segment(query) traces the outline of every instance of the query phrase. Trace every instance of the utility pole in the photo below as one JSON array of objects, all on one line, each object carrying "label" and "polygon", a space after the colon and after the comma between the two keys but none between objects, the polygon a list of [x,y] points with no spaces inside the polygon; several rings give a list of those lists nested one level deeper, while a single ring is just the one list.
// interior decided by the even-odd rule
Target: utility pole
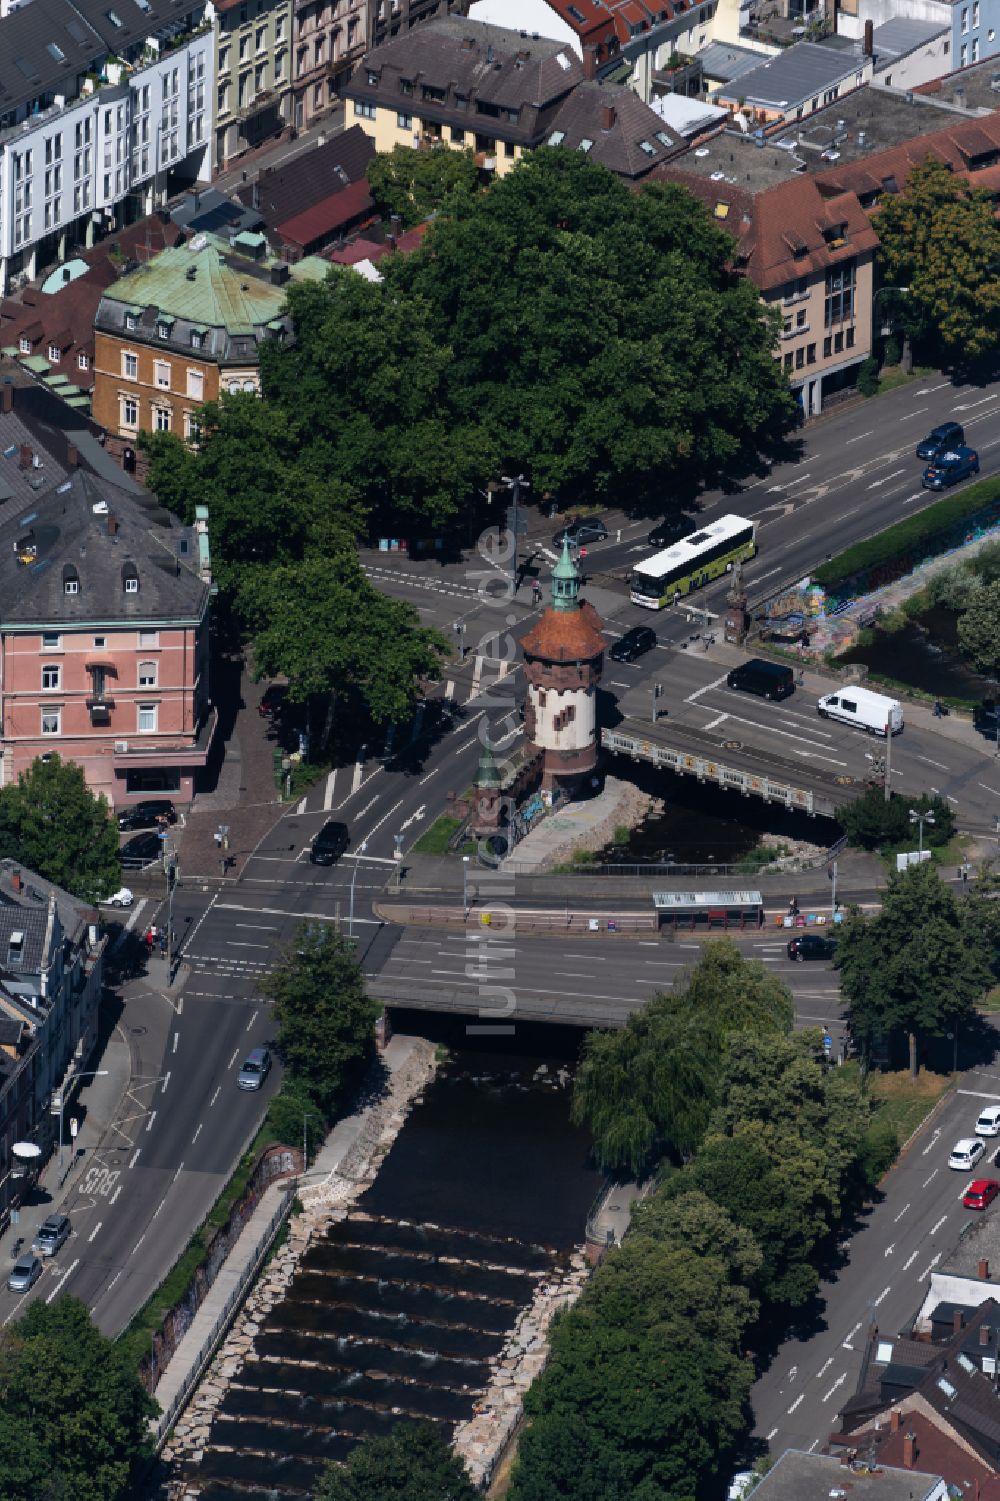
[{"label": "utility pole", "polygon": [[891,756],[892,734],[891,723],[886,730],[885,776],[884,791],[884,800],[887,804],[891,799]]},{"label": "utility pole", "polygon": [[831,916],[835,918],[838,906],[837,897],[837,883],[838,869],[836,860],[832,862],[829,874],[832,883],[831,898]]},{"label": "utility pole", "polygon": [[652,695],[652,707],[651,722],[655,725],[658,721],[659,710],[656,703],[663,693],[663,684],[658,682],[652,685],[651,691]]},{"label": "utility pole", "polygon": [[514,476],[501,475],[503,483],[512,491],[511,523],[512,543],[511,572],[512,593],[516,594],[518,586],[518,508],[521,488],[530,489],[530,484],[521,473]]},{"label": "utility pole", "polygon": [[168,890],[167,940],[167,980],[168,986],[172,978],[175,956],[174,947],[173,905],[176,884],[180,873],[176,855],[172,855],[167,866]]}]

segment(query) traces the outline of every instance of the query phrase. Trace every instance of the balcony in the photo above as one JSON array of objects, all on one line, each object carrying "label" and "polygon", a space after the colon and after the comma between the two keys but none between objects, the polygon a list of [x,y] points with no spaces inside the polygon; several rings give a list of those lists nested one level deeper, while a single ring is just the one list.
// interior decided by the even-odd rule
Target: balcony
[{"label": "balcony", "polygon": [[94,693],[86,698],[86,706],[93,720],[107,720],[116,705],[111,695]]},{"label": "balcony", "polygon": [[207,762],[218,720],[218,711],[213,707],[208,712],[196,734],[180,735],[172,733],[145,735],[114,742],[112,764],[115,770],[126,770],[132,767],[154,763],[160,766],[179,767],[203,767]]}]

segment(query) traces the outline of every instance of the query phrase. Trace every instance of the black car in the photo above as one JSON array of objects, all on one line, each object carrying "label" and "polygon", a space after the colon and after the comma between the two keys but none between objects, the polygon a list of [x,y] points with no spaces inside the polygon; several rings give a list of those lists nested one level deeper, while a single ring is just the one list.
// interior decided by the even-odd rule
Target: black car
[{"label": "black car", "polygon": [[973,715],[973,725],[975,730],[986,737],[995,741],[1000,745],[1000,706],[995,701],[986,699],[974,708]]},{"label": "black car", "polygon": [[134,804],[121,811],[118,817],[118,824],[121,831],[147,828],[151,828],[161,821],[171,824],[176,823],[177,815],[174,805],[170,799],[149,799]]},{"label": "black car", "polygon": [[312,863],[323,865],[332,865],[346,849],[349,843],[349,834],[346,824],[329,819],[323,826],[313,840],[310,855]]},{"label": "black car", "polygon": [[835,941],[814,933],[806,933],[789,940],[787,946],[788,957],[800,962],[811,959],[830,959],[835,951]]},{"label": "black car", "polygon": [[561,547],[566,540],[573,546],[585,546],[593,542],[605,540],[609,534],[604,522],[599,519],[576,519],[557,532],[553,538],[554,546]]},{"label": "black car", "polygon": [[288,691],[288,685],[271,683],[266,689],[258,705],[258,714],[264,718],[271,718],[282,710]]},{"label": "black car", "polygon": [[691,529],[682,518],[666,518],[650,531],[647,537],[647,544],[654,547],[663,548],[667,547],[685,535],[687,531]]},{"label": "black car", "polygon": [[608,655],[610,659],[619,662],[631,662],[655,647],[657,643],[656,631],[650,627],[638,626],[629,630],[610,647]]},{"label": "black car", "polygon": [[163,848],[163,843],[158,834],[151,832],[136,834],[121,847],[121,861],[124,869],[133,870],[141,869],[155,862],[160,858]]},{"label": "black car", "polygon": [[958,422],[946,422],[934,428],[916,449],[916,457],[926,461],[932,461],[937,459],[947,451],[964,444],[964,429]]}]

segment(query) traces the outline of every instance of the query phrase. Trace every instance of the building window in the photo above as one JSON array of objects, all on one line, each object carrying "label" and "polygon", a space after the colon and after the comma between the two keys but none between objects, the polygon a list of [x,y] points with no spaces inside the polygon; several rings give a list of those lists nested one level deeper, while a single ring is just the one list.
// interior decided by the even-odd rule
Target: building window
[{"label": "building window", "polygon": [[122,397],[121,424],[123,428],[135,429],[138,425],[138,401],[132,397]]},{"label": "building window", "polygon": [[796,329],[804,329],[807,324],[807,311],[801,308],[796,314]]},{"label": "building window", "polygon": [[31,350],[31,340],[25,335],[19,336],[18,344],[19,352],[25,354],[29,354]]},{"label": "building window", "polygon": [[161,389],[170,389],[170,366],[168,362],[158,360],[154,362],[154,381],[156,386]]},{"label": "building window", "polygon": [[80,590],[80,584],[79,575],[74,565],[64,565],[63,574],[64,593],[68,596],[78,594]]},{"label": "building window", "polygon": [[42,647],[46,650],[61,650],[61,636],[57,633],[43,633],[42,638]]},{"label": "building window", "polygon": [[793,357],[791,353],[786,353],[784,356],[784,370],[787,372],[791,372],[793,364]]},{"label": "building window", "polygon": [[141,661],[138,666],[138,687],[155,688],[157,684],[157,663],[153,661]]},{"label": "building window", "polygon": [[124,379],[138,380],[138,355],[130,353],[122,353],[122,375]]},{"label": "building window", "polygon": [[61,349],[57,345],[49,344],[47,353],[48,359],[51,363],[57,363],[61,361],[62,355]]},{"label": "building window", "polygon": [[127,312],[125,319],[125,326],[127,331],[134,331],[137,326],[137,320],[136,315]]},{"label": "building window", "polygon": [[169,432],[171,427],[171,413],[169,409],[161,407],[154,407],[153,411],[154,417],[154,429],[158,432]]},{"label": "building window", "polygon": [[968,46],[964,42],[961,46],[960,55],[960,67],[965,68],[968,63]]},{"label": "building window", "polygon": [[106,647],[106,637],[102,636],[95,636],[93,639],[93,645],[96,650],[104,650]]},{"label": "building window", "polygon": [[852,327],[847,329],[846,334],[846,348],[853,348],[855,341],[855,329]]},{"label": "building window", "polygon": [[843,331],[838,331],[834,336],[834,353],[840,353],[843,349]]},{"label": "building window", "polygon": [[42,691],[54,691],[60,689],[61,669],[58,664],[44,664],[42,668]]},{"label": "building window", "polygon": [[968,32],[969,28],[969,12],[968,7],[963,7],[961,14],[961,30],[963,34]]},{"label": "building window", "polygon": [[832,350],[832,338],[828,336],[824,338],[823,347],[823,352],[824,358],[830,357]]},{"label": "building window", "polygon": [[203,400],[204,380],[204,375],[202,371],[188,368],[187,373],[187,396],[199,402]]},{"label": "building window", "polygon": [[515,145],[510,142],[504,142],[504,155],[506,159],[513,159],[515,156]]},{"label": "building window", "polygon": [[361,118],[373,120],[376,118],[376,108],[374,104],[364,101],[354,101],[354,113],[356,118]]},{"label": "building window", "polygon": [[397,129],[409,132],[412,128],[412,115],[402,112],[397,112]]},{"label": "building window", "polygon": [[88,369],[89,365],[88,356],[83,352],[79,352],[77,358],[78,368],[84,371]]},{"label": "building window", "polygon": [[974,0],[972,11],[972,28],[978,28],[980,21],[980,7],[979,0]]},{"label": "building window", "polygon": [[465,141],[465,130],[457,126],[452,126],[450,132],[452,142],[459,145],[464,145]]},{"label": "building window", "polygon": [[855,275],[855,264],[853,260],[828,270],[826,278],[825,303],[825,325],[828,329],[834,324],[852,320],[854,315]]},{"label": "building window", "polygon": [[200,428],[193,414],[189,411],[185,411],[183,419],[184,423],[184,436],[187,441],[194,443],[200,442]]},{"label": "building window", "polygon": [[155,733],[157,729],[157,704],[139,704],[138,709],[138,733]]},{"label": "building window", "polygon": [[979,41],[978,37],[973,37],[971,44],[971,59],[974,64],[979,60]]},{"label": "building window", "polygon": [[816,343],[810,343],[807,347],[807,362],[810,366],[816,363]]},{"label": "building window", "polygon": [[123,580],[124,592],[128,594],[137,594],[139,591],[139,580],[137,575],[133,574],[127,574]]},{"label": "building window", "polygon": [[155,630],[140,630],[138,633],[138,647],[148,649],[159,649],[159,633]]},{"label": "building window", "polygon": [[801,369],[804,364],[804,350],[800,347],[795,354],[795,365],[796,369]]},{"label": "building window", "polygon": [[61,707],[51,707],[43,710],[41,714],[41,735],[46,736],[58,736],[61,732]]}]

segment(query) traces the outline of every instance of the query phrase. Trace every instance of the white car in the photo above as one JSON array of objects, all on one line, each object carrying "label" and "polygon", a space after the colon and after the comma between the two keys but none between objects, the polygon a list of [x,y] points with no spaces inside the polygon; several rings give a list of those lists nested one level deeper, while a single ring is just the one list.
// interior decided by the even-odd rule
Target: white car
[{"label": "white car", "polygon": [[116,908],[129,908],[133,905],[134,899],[134,895],[131,889],[126,886],[123,886],[107,899],[106,905]]},{"label": "white car", "polygon": [[985,1152],[985,1146],[982,1140],[974,1137],[959,1140],[955,1145],[948,1160],[948,1168],[964,1171],[972,1169]]},{"label": "white car", "polygon": [[975,1126],[976,1135],[982,1137],[994,1137],[1000,1135],[1000,1105],[994,1105],[985,1108],[980,1115]]}]

